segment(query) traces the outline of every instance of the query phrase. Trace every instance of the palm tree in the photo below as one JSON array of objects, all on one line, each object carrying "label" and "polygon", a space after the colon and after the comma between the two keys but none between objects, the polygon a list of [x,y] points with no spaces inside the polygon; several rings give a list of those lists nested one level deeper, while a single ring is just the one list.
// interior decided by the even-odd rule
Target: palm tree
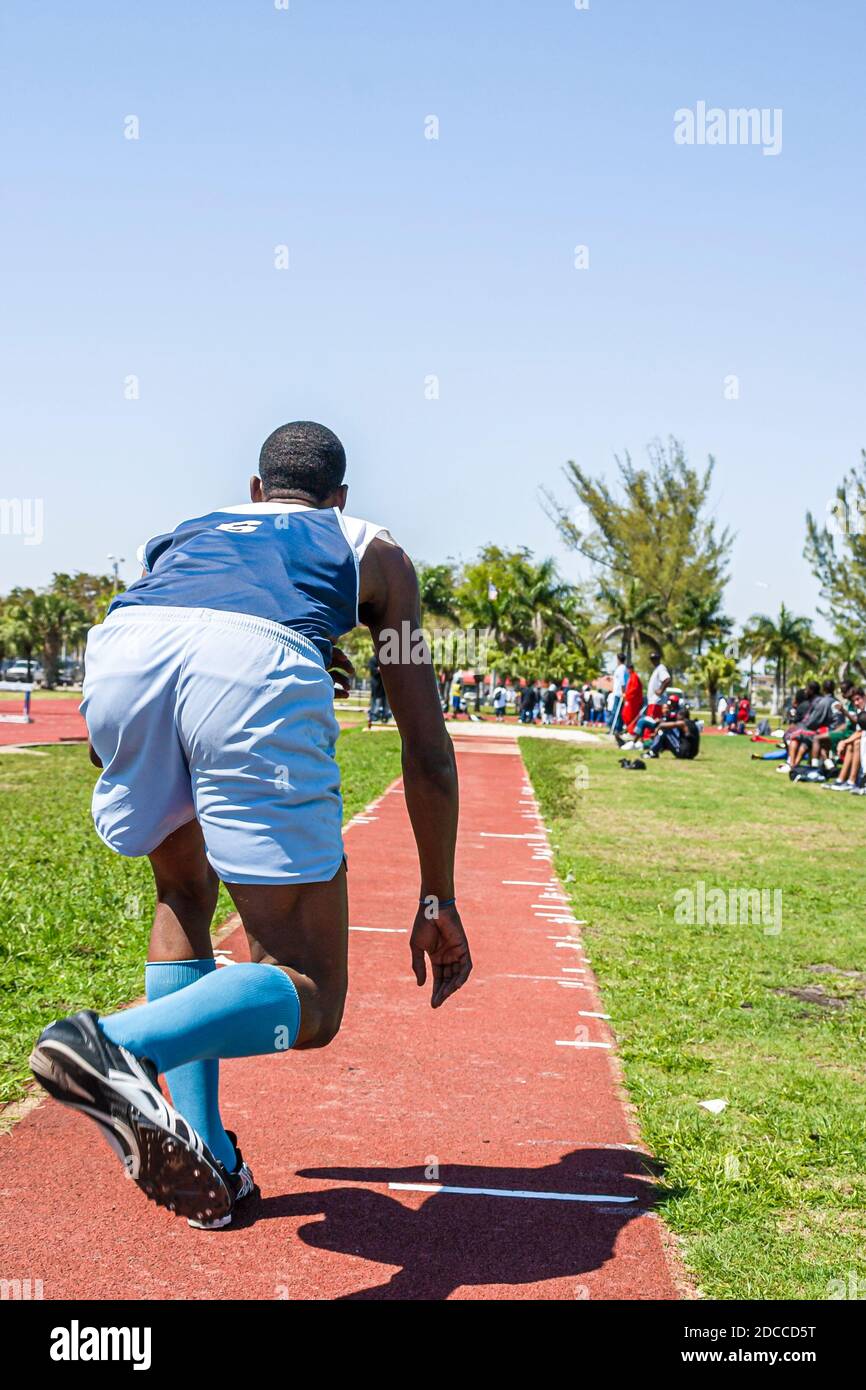
[{"label": "palm tree", "polygon": [[659,594],[647,593],[638,580],[630,579],[624,589],[617,589],[605,583],[599,586],[599,599],[603,606],[607,625],[601,636],[606,643],[615,639],[621,643],[627,662],[631,661],[633,649],[637,644],[662,645],[662,639],[658,626],[657,612],[660,601]]},{"label": "palm tree", "polygon": [[862,631],[841,622],[836,628],[837,639],[833,649],[833,655],[838,664],[838,676],[839,680],[850,679],[866,679],[866,641]]},{"label": "palm tree", "polygon": [[28,680],[32,679],[32,667],[37,640],[33,633],[30,621],[30,606],[37,595],[33,589],[16,587],[11,590],[4,603],[3,624],[4,646],[28,663]]},{"label": "palm tree", "polygon": [[694,663],[690,675],[698,684],[706,689],[712,723],[716,723],[716,713],[717,697],[719,690],[730,684],[739,673],[736,660],[723,649],[718,647],[710,649],[698,657]]},{"label": "palm tree", "polygon": [[703,594],[689,593],[684,601],[680,615],[679,636],[685,642],[696,644],[696,656],[701,657],[705,641],[711,645],[719,639],[728,635],[732,626],[732,620],[720,612],[721,594],[717,591],[710,591]]},{"label": "palm tree", "polygon": [[795,615],[782,603],[777,620],[763,614],[755,614],[749,621],[743,635],[743,642],[745,649],[773,664],[774,680],[773,714],[778,713],[783,695],[787,688],[789,666],[799,661],[816,662],[819,642],[809,619]]},{"label": "palm tree", "polygon": [[50,689],[56,681],[57,669],[64,643],[81,643],[88,625],[88,616],[80,605],[59,595],[51,593],[28,594],[20,590],[6,610],[18,635],[18,644],[29,664],[36,649],[42,652],[46,684]]},{"label": "palm tree", "polygon": [[435,565],[419,565],[417,571],[421,603],[423,612],[458,623],[454,567],[448,563]]},{"label": "palm tree", "polygon": [[527,562],[524,568],[524,582],[518,598],[518,613],[529,628],[535,647],[540,648],[548,645],[558,637],[567,636],[573,640],[579,638],[579,624],[576,619],[572,588],[562,580],[552,559],[548,558],[536,566]]}]

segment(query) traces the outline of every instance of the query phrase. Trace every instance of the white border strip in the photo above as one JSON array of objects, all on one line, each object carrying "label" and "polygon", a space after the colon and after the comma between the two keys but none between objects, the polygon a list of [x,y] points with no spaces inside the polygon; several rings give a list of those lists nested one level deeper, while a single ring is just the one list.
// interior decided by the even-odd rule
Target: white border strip
[{"label": "white border strip", "polygon": [[393,1190],[419,1192],[435,1194],[440,1193],[462,1195],[477,1195],[534,1200],[565,1201],[610,1204],[627,1204],[635,1202],[637,1198],[633,1196],[616,1196],[601,1194],[583,1194],[520,1190],[464,1187],[434,1184],[388,1182],[388,1188]]}]

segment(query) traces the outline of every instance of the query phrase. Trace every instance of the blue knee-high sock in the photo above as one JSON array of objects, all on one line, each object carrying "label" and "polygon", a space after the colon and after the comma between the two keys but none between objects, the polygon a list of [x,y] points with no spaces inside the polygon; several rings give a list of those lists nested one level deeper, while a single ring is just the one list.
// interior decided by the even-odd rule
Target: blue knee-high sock
[{"label": "blue knee-high sock", "polygon": [[109,1040],[154,1063],[163,1074],[187,1063],[212,1058],[232,1058],[280,1052],[292,1047],[298,1035],[300,1020],[300,1002],[293,982],[283,970],[273,965],[244,963],[218,969],[182,989],[149,1003],[100,1019],[100,1025]]},{"label": "blue knee-high sock", "polygon": [[[220,1116],[218,1103],[219,1081],[219,1062],[213,1058],[189,1063],[171,1070],[165,1077],[174,1105],[202,1137],[214,1156],[232,1172],[237,1161],[234,1147],[225,1130]],[[216,963],[212,957],[192,960],[147,963],[145,976],[147,1000],[152,1002],[183,989],[216,970]]]}]

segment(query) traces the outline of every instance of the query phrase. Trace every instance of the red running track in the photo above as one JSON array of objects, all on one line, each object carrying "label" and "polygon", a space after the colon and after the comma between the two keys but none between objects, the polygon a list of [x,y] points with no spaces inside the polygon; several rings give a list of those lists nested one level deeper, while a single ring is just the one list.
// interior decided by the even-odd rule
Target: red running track
[{"label": "red running track", "polygon": [[[659,1220],[651,1213],[652,1189],[622,1103],[609,1046],[557,1046],[557,1042],[611,1044],[611,1036],[577,932],[551,869],[550,853],[516,746],[472,739],[459,748],[462,800],[457,890],[476,958],[474,975],[463,991],[435,1013],[409,973],[408,934],[417,894],[417,864],[399,783],[349,827],[351,984],[343,1031],[327,1050],[222,1064],[224,1121],[237,1131],[264,1194],[230,1229],[203,1234],[143,1200],[87,1121],[47,1101],[0,1140],[0,1190],[4,1278],[42,1279],[45,1299],[672,1299],[678,1296]],[[237,930],[222,947],[243,958],[242,934]],[[470,1188],[469,1194],[434,1190],[433,1178],[444,1187]]]},{"label": "red running track", "polygon": [[[34,695],[31,700],[31,720],[30,724],[16,723],[0,720],[0,746],[11,745],[45,744],[69,740],[84,740],[87,736],[85,721],[79,712],[79,700]],[[19,715],[23,709],[23,692],[19,701],[13,693],[11,698],[0,700],[0,715]]]}]

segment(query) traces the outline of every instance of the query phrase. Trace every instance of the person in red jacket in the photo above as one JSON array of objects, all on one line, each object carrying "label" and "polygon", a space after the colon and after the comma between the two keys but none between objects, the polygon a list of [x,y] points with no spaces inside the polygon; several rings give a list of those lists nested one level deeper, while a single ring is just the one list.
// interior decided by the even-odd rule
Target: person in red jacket
[{"label": "person in red jacket", "polygon": [[643,688],[642,683],[631,659],[626,662],[629,672],[628,680],[626,684],[622,714],[622,724],[630,734],[634,735],[634,727],[643,705]]}]

